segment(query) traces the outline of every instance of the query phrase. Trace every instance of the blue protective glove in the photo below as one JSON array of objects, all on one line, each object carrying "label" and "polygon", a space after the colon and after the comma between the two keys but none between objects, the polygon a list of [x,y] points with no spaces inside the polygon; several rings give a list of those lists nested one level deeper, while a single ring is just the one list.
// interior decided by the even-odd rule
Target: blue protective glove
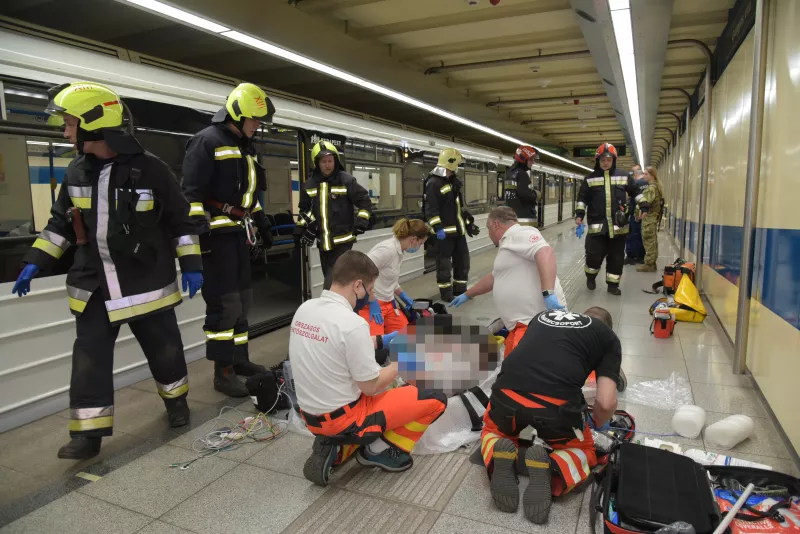
[{"label": "blue protective glove", "polygon": [[469,300],[469,297],[465,294],[467,293],[463,293],[454,299],[453,300],[449,305],[451,307],[459,307]]},{"label": "blue protective glove", "polygon": [[556,295],[552,294],[544,298],[544,302],[547,310],[565,309],[565,307],[560,304]]},{"label": "blue protective glove", "polygon": [[379,302],[376,300],[369,302],[369,306],[370,316],[373,322],[378,325],[383,325],[384,321],[381,308]]},{"label": "blue protective glove", "polygon": [[446,238],[446,234],[444,230],[442,229],[441,229],[436,232],[436,236],[438,240],[443,240]]},{"label": "blue protective glove", "polygon": [[400,331],[398,330],[396,331],[382,335],[382,339],[384,347],[384,348],[398,335]]},{"label": "blue protective glove", "polygon": [[416,353],[400,352],[402,353],[398,353],[398,370],[407,372],[412,371],[420,371],[424,370],[425,366],[424,362],[417,359]]},{"label": "blue protective glove", "polygon": [[28,263],[23,269],[17,279],[15,284],[12,289],[12,294],[16,293],[20,297],[26,295],[30,290],[30,282],[35,276],[39,270],[38,266]]},{"label": "blue protective glove", "polygon": [[608,422],[600,428],[596,428],[596,424],[592,416],[588,416],[588,424],[590,428],[596,431],[606,431],[610,430],[610,422]]},{"label": "blue protective glove", "polygon": [[204,282],[203,273],[198,271],[192,272],[182,272],[182,285],[183,291],[188,291],[190,299],[194,297],[198,290],[200,290]]},{"label": "blue protective glove", "polygon": [[581,224],[576,227],[576,229],[575,234],[578,239],[581,239],[583,237],[585,230],[585,225]]},{"label": "blue protective glove", "polygon": [[411,308],[414,302],[414,300],[408,295],[403,290],[399,295],[400,300],[407,305],[408,308]]}]

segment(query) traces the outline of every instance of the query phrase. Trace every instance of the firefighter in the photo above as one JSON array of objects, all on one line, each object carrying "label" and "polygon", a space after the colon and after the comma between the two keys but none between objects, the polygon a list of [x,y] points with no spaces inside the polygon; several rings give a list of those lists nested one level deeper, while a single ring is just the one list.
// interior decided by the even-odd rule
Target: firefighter
[{"label": "firefighter", "polygon": [[518,223],[523,226],[537,226],[537,205],[539,198],[538,192],[533,186],[530,173],[534,163],[538,158],[538,153],[532,146],[524,145],[517,149],[514,157],[515,163],[506,171],[505,186],[505,200],[506,206],[511,207],[517,215]]},{"label": "firefighter", "polygon": [[214,362],[214,389],[232,397],[248,396],[248,390],[236,375],[248,376],[267,372],[265,368],[249,361],[247,316],[252,300],[251,247],[270,248],[272,241],[270,225],[258,198],[259,192],[266,190],[266,173],[258,162],[251,139],[262,124],[271,124],[275,108],[263,90],[251,83],[242,83],[230,93],[224,106],[212,117],[212,124],[199,132],[188,141],[183,164],[183,190],[191,205],[190,214],[199,231],[206,280],[202,295],[206,303],[206,317],[204,327],[206,339],[206,357]]},{"label": "firefighter", "polygon": [[447,148],[440,153],[437,165],[426,178],[424,189],[424,214],[437,238],[437,281],[441,300],[448,303],[466,291],[470,265],[470,259],[466,236],[478,235],[479,231],[471,214],[465,210],[462,193],[462,184],[456,174],[457,170],[463,159],[461,153],[453,148]]},{"label": "firefighter", "polygon": [[[602,308],[592,307],[582,314],[558,310],[545,311],[533,317],[521,341],[505,359],[490,396],[481,437],[481,452],[490,480],[491,496],[497,508],[504,512],[515,513],[519,504],[517,462],[519,432],[528,426],[533,426],[538,437],[553,448],[549,454],[541,443],[536,442],[526,450],[524,465],[528,472],[529,483],[522,498],[525,516],[534,523],[541,524],[547,521],[552,497],[568,493],[584,482],[597,461],[591,429],[604,429],[617,407],[616,382],[620,375],[621,345],[612,328],[612,316]],[[586,415],[586,406],[582,388],[591,370],[597,373],[597,395],[590,415]]]},{"label": "firefighter", "polygon": [[366,232],[370,220],[372,206],[368,191],[356,181],[354,177],[345,171],[338,150],[332,143],[323,140],[312,146],[311,159],[314,165],[313,174],[304,184],[300,192],[299,209],[300,215],[295,232],[295,239],[310,246],[316,240],[319,251],[321,267],[324,277],[324,289],[330,289],[332,269],[338,258],[351,249],[358,236]]},{"label": "firefighter", "polygon": [[179,427],[189,423],[187,367],[174,307],[181,303],[181,291],[176,280],[175,255],[180,260],[183,287],[193,297],[203,284],[199,240],[189,216],[189,204],[182,195],[176,178],[164,162],[144,150],[134,136],[122,101],[110,88],[91,82],[73,82],[51,88],[46,111],[65,120],[65,137],[75,144],[79,154],[69,165],[48,223],[24,259],[26,264],[12,291],[23,297],[30,289],[30,281],[39,270],[51,268],[71,245],[78,245],[66,282],[70,309],[76,317],[76,337],[72,354],[70,442],[58,451],[59,458],[82,460],[99,454],[102,437],[112,435],[114,404],[113,359],[115,343],[121,324],[128,324],[146,356],[159,393],[166,406],[170,426]]},{"label": "firefighter", "polygon": [[312,452],[303,469],[304,476],[316,484],[326,486],[331,468],[342,463],[359,448],[357,460],[361,465],[378,467],[389,472],[405,471],[412,466],[411,451],[428,426],[444,412],[448,400],[443,393],[418,389],[411,385],[385,390],[397,376],[398,365],[395,361],[382,368],[376,361],[369,326],[357,313],[367,305],[379,272],[372,260],[362,252],[346,251],[333,268],[331,289],[323,291],[320,297],[308,300],[301,305],[293,317],[289,340],[289,355],[301,416],[315,437]]},{"label": "firefighter", "polygon": [[576,236],[582,237],[584,230],[583,221],[585,216],[588,220],[588,234],[586,242],[585,272],[587,277],[587,287],[591,290],[596,289],[596,279],[604,258],[606,259],[606,273],[607,291],[614,295],[621,295],[620,284],[623,268],[625,249],[625,237],[629,230],[627,210],[628,196],[636,197],[636,187],[631,177],[616,168],[617,154],[616,148],[611,143],[604,143],[598,147],[595,156],[595,170],[586,177],[581,186],[576,205]]}]

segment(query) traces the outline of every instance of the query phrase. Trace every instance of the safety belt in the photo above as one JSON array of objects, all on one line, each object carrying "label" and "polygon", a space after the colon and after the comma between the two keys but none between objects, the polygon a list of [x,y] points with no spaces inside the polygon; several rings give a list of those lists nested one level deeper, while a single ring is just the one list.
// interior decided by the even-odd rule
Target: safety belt
[{"label": "safety belt", "polygon": [[471,428],[472,431],[481,431],[483,424],[483,420],[481,416],[480,418],[466,393],[471,393],[480,404],[486,409],[489,403],[489,399],[479,386],[475,386],[457,395],[461,398],[461,399],[469,415],[472,427]]}]

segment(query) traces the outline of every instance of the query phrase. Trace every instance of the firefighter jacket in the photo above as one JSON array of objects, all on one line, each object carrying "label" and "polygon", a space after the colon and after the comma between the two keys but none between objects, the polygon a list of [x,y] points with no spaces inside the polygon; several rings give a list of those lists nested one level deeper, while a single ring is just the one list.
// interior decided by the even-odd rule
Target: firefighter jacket
[{"label": "firefighter jacket", "polygon": [[[630,198],[629,205],[629,214],[633,214],[635,212],[640,196],[644,191],[648,185],[648,181],[642,178],[634,181],[635,191],[634,189],[635,195]],[[632,178],[632,173],[628,175]]]},{"label": "firefighter jacket", "polygon": [[441,167],[435,167],[426,179],[424,197],[424,215],[435,234],[442,228],[447,235],[457,236],[466,235],[466,226],[463,208],[462,184],[456,175],[447,176],[448,171]]},{"label": "firefighter jacket", "polygon": [[[26,256],[24,261],[45,269],[52,267],[68,247],[76,243],[76,224],[82,225],[88,243],[78,247],[66,280],[70,310],[80,316],[94,291],[102,292],[110,322],[115,325],[135,320],[143,316],[171,308],[181,303],[181,292],[176,279],[175,259],[176,255],[184,272],[203,271],[199,241],[189,216],[189,204],[182,194],[176,178],[167,165],[152,154],[144,152],[102,161],[91,155],[81,155],[70,163],[49,220]],[[79,209],[81,222],[69,222],[75,219],[73,207]]]},{"label": "firefighter jacket", "polygon": [[330,176],[324,177],[317,168],[301,187],[299,205],[300,217],[297,223],[298,228],[306,228],[315,233],[320,250],[329,251],[335,246],[356,241],[356,234],[363,233],[368,228],[372,206],[368,191],[352,176],[338,167]]},{"label": "firefighter jacket", "polygon": [[244,231],[244,222],[225,208],[209,205],[210,200],[250,213],[256,226],[260,229],[267,229],[269,224],[258,199],[259,191],[266,191],[266,171],[258,162],[252,145],[246,137],[239,137],[228,128],[227,123],[219,122],[205,128],[188,141],[183,164],[183,191],[191,205],[190,214],[198,229],[197,233],[202,234],[207,232],[224,233]]},{"label": "firefighter jacket", "polygon": [[588,234],[602,234],[611,237],[628,233],[627,212],[628,196],[634,197],[638,194],[638,189],[629,175],[612,167],[608,172],[598,168],[587,176],[581,185],[578,195],[575,214],[576,218],[584,218],[588,226]]},{"label": "firefighter jacket", "polygon": [[514,210],[520,223],[530,222],[534,222],[538,198],[537,192],[533,189],[529,170],[526,165],[516,162],[507,171],[505,181],[505,204]]}]

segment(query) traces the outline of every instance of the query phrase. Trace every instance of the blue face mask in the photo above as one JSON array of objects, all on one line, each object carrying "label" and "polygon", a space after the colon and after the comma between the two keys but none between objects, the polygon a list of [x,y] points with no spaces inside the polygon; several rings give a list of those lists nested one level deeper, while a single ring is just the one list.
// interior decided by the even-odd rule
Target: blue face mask
[{"label": "blue face mask", "polygon": [[357,299],[353,310],[357,313],[366,306],[368,305],[369,301],[369,291],[368,293],[365,288],[365,293],[364,297],[358,297],[356,292]]},{"label": "blue face mask", "polygon": [[419,249],[419,245],[418,247],[415,247],[406,249],[406,252],[410,254],[416,253]]}]

